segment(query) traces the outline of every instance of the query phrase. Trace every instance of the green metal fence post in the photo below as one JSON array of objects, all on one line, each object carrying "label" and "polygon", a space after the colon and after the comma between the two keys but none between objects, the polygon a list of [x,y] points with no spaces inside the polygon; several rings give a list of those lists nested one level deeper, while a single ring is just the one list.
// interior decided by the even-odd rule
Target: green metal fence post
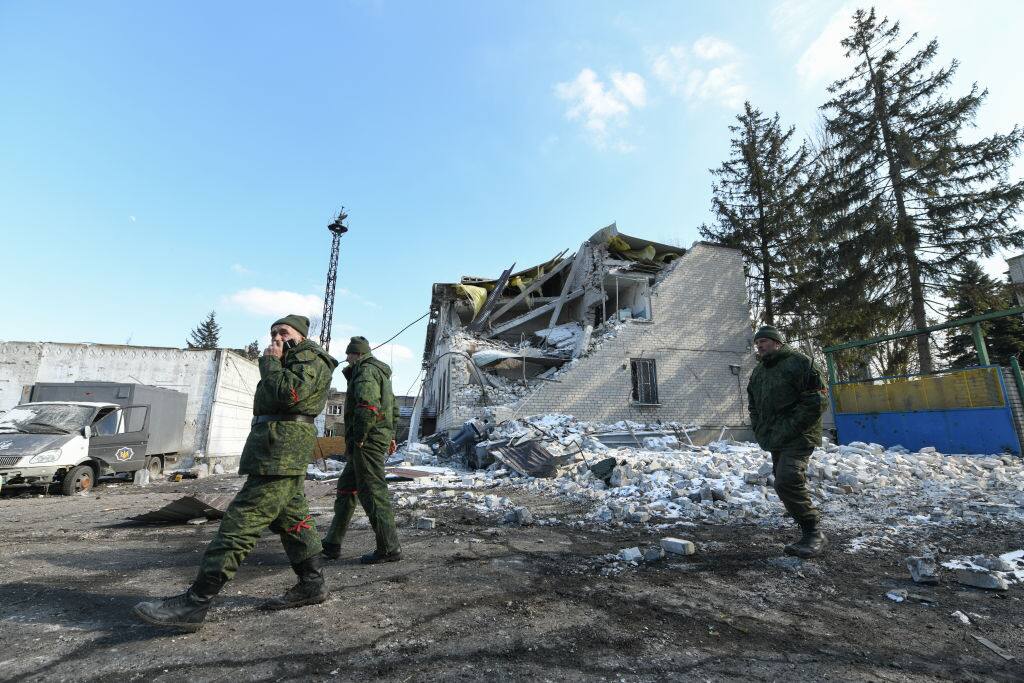
[{"label": "green metal fence post", "polygon": [[979,321],[972,324],[972,332],[974,344],[975,345],[980,365],[989,365],[990,361]]},{"label": "green metal fence post", "polygon": [[1015,356],[1010,358],[1010,362],[1014,377],[1016,386],[1021,400],[1024,401],[1024,377],[1022,375],[1020,366],[1016,357]]}]

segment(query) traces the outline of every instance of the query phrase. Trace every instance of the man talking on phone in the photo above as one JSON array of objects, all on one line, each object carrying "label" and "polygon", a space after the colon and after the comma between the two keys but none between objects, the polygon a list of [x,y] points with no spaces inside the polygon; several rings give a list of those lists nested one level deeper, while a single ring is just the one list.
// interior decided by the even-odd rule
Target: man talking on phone
[{"label": "man talking on phone", "polygon": [[241,562],[254,548],[262,532],[268,527],[279,535],[294,572],[298,575],[298,583],[283,595],[263,603],[263,609],[283,609],[325,602],[328,592],[320,567],[322,546],[304,494],[305,473],[315,448],[314,418],[324,409],[333,371],[339,363],[320,346],[307,338],[309,318],[290,314],[271,325],[271,342],[258,362],[261,379],[255,391],[252,427],[241,456],[239,474],[248,475],[245,483],[228,508],[216,535],[207,547],[193,585],[183,594],[160,601],[138,603],[133,610],[138,617],[151,624],[196,631],[200,628],[215,595],[234,576]]}]

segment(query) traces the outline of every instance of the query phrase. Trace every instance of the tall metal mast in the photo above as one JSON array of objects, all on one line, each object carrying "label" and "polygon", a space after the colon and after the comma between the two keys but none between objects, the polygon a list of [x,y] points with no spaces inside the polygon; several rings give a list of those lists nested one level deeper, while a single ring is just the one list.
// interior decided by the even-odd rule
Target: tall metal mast
[{"label": "tall metal mast", "polygon": [[324,308],[322,318],[322,326],[320,336],[320,346],[327,350],[331,340],[331,333],[336,285],[339,250],[339,246],[341,235],[347,232],[349,228],[343,223],[348,218],[343,206],[337,216],[327,227],[332,234],[332,245],[324,301]]}]

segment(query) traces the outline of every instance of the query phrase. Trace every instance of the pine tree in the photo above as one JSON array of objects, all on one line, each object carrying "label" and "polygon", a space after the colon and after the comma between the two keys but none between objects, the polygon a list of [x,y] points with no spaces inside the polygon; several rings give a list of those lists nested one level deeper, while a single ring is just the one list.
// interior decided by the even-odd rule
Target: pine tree
[{"label": "pine tree", "polygon": [[[991,363],[1005,366],[1010,365],[1010,357],[1016,357],[1020,360],[1024,354],[1024,319],[1019,314],[993,320],[986,340],[987,348]],[[1013,287],[1009,282],[999,285],[1001,297],[999,303],[1000,309],[1004,310],[1015,306],[1015,299],[1013,293]]]},{"label": "pine tree", "polygon": [[751,301],[759,322],[776,326],[780,321],[779,299],[786,292],[793,265],[789,253],[795,236],[801,232],[802,208],[807,187],[803,173],[808,161],[808,150],[802,143],[791,150],[794,128],[783,130],[777,113],[770,119],[746,101],[743,113],[737,116],[738,125],[732,125],[731,157],[711,172],[717,180],[713,185],[713,209],[717,217],[717,226],[700,226],[702,237],[741,249],[745,262]]},{"label": "pine tree", "polygon": [[251,360],[255,361],[259,359],[260,354],[260,350],[258,340],[253,340],[244,350],[244,355]]},{"label": "pine tree", "polygon": [[[942,288],[953,265],[975,254],[990,256],[999,248],[1024,246],[1024,232],[1012,225],[1024,199],[1024,182],[1009,182],[1007,173],[1024,139],[1024,132],[1017,126],[1007,135],[998,134],[972,142],[962,139],[963,128],[971,127],[987,94],[974,85],[966,95],[950,99],[945,94],[958,67],[957,61],[936,70],[930,66],[939,51],[936,39],[912,52],[916,35],[902,42],[899,24],[877,19],[873,9],[854,13],[851,35],[841,41],[847,57],[857,61],[852,74],[830,85],[831,100],[824,105],[828,129],[835,137],[840,164],[822,181],[832,188],[831,207],[839,218],[834,226],[843,237],[843,257],[857,262],[865,271],[854,273],[873,293],[874,301],[884,297],[892,310],[907,306],[914,327],[928,326],[928,309],[937,307],[933,298]],[[932,372],[932,359],[927,334],[917,337],[917,356],[922,373]]]},{"label": "pine tree", "polygon": [[[947,321],[968,318],[1012,307],[1009,286],[995,280],[985,273],[976,261],[968,260],[963,263],[943,292],[952,303],[947,310]],[[1007,365],[1010,357],[1018,355],[1024,350],[1024,323],[1020,316],[1010,316],[980,323],[991,363]],[[978,365],[978,357],[970,326],[951,329],[939,356],[951,367],[958,368]]]},{"label": "pine tree", "polygon": [[[807,227],[801,240],[796,241],[791,252],[791,287],[778,304],[788,315],[788,330],[791,337],[814,341],[803,344],[806,353],[815,354],[818,349],[854,340],[876,337],[902,331],[910,325],[909,305],[886,295],[890,284],[877,278],[855,249],[847,244],[860,237],[847,216],[854,208],[835,201],[835,191],[828,181],[849,172],[839,154],[835,138],[822,118],[809,145],[814,160],[808,170]],[[871,376],[891,376],[911,373],[911,340],[901,339],[893,341],[839,352],[832,356],[840,379],[864,379]]]},{"label": "pine tree", "polygon": [[219,345],[219,336],[221,329],[215,318],[215,312],[211,311],[205,320],[198,325],[195,329],[191,331],[190,339],[187,343],[189,349],[216,349]]}]

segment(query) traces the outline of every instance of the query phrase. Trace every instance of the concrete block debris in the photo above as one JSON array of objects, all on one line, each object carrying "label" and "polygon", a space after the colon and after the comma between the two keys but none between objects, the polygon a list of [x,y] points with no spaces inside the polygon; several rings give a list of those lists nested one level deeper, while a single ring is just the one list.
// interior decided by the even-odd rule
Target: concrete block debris
[{"label": "concrete block debris", "polygon": [[997,573],[987,570],[970,568],[956,569],[955,575],[958,582],[964,585],[990,590],[1005,591],[1009,589],[1009,585],[1006,580]]},{"label": "concrete block debris", "polygon": [[643,559],[643,554],[637,546],[620,550],[618,554],[619,559],[626,562],[637,562]]},{"label": "concrete block debris", "polygon": [[426,530],[430,530],[436,528],[436,519],[428,517],[422,517],[417,520],[416,525],[416,529]]},{"label": "concrete block debris", "polygon": [[667,537],[660,540],[661,547],[668,553],[679,555],[692,555],[696,552],[695,544],[689,540]]},{"label": "concrete block debris", "polygon": [[909,571],[914,582],[921,584],[934,585],[939,583],[939,573],[938,564],[933,557],[925,556],[913,556],[906,559],[906,563]]},{"label": "concrete block debris", "polygon": [[644,550],[643,557],[644,562],[655,562],[661,560],[665,557],[665,550],[659,545],[651,546]]},{"label": "concrete block debris", "polygon": [[990,555],[978,555],[955,558],[942,563],[943,567],[954,570],[957,581],[962,584],[988,590],[1004,591],[1009,589],[1010,585],[1024,582],[1024,549],[996,556]]},{"label": "concrete block debris", "polygon": [[516,507],[509,513],[510,521],[521,526],[529,525],[534,523],[534,517],[528,508],[524,507]]},{"label": "concrete block debris", "polygon": [[971,620],[966,614],[958,610],[953,612],[949,615],[957,619],[961,623],[966,626],[971,626],[972,624]]}]

